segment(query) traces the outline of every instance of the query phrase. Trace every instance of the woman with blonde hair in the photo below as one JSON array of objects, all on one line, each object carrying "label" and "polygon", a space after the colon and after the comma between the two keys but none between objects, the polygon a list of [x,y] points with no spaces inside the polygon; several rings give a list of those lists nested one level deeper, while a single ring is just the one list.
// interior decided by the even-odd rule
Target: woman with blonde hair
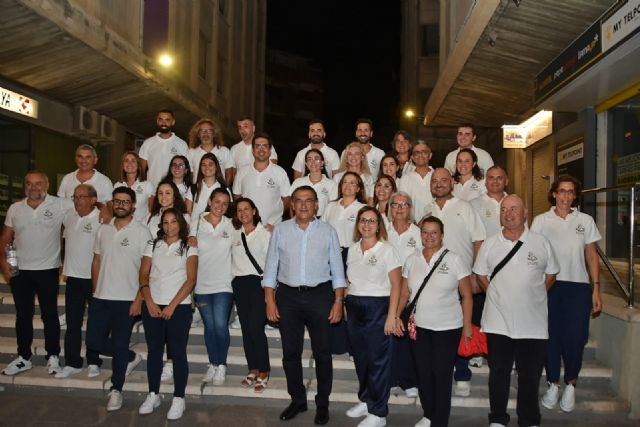
[{"label": "woman with blonde hair", "polygon": [[341,160],[340,168],[333,178],[335,182],[340,182],[346,171],[357,173],[363,181],[366,198],[369,205],[371,205],[373,199],[375,180],[370,171],[366,156],[361,144],[358,142],[351,142],[344,150]]}]

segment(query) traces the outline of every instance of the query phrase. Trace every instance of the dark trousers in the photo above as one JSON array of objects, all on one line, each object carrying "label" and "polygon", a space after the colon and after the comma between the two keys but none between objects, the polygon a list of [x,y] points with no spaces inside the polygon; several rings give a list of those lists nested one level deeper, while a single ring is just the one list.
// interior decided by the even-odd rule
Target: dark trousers
[{"label": "dark trousers", "polygon": [[93,298],[88,310],[86,345],[88,349],[104,355],[112,357],[112,375],[111,379],[112,385],[111,390],[122,391],[125,379],[127,364],[135,359],[135,353],[129,349],[129,345],[134,319],[128,314],[132,301],[126,301],[104,300],[103,299]]},{"label": "dark trousers", "polygon": [[547,381],[555,383],[559,382],[561,359],[564,364],[564,381],[567,383],[578,378],[582,363],[584,348],[588,340],[590,319],[592,307],[592,289],[588,283],[579,283],[563,281],[556,281],[548,293],[549,329],[549,338],[547,346],[546,369]]},{"label": "dark trousers", "polygon": [[32,355],[31,347],[33,339],[33,319],[35,311],[35,297],[37,296],[44,328],[45,342],[45,349],[47,353],[47,359],[53,355],[58,356],[60,352],[60,327],[57,306],[57,299],[59,288],[59,268],[43,270],[20,270],[18,275],[10,279],[10,287],[14,300],[16,315],[15,324],[18,354],[28,361]]},{"label": "dark trousers", "polygon": [[346,300],[346,306],[349,319],[348,325],[349,337],[359,383],[358,399],[367,404],[368,412],[379,417],[386,417],[388,413],[388,402],[391,384],[391,362],[394,341],[392,336],[385,335],[384,327],[389,305],[389,297],[377,297],[355,296],[349,295]]},{"label": "dark trousers", "polygon": [[[173,366],[174,390],[174,397],[184,397],[189,371],[187,359],[187,346],[190,328],[193,316],[190,304],[181,304],[177,306],[171,318],[167,320],[160,318],[151,317],[145,304],[142,305],[142,318],[148,351],[147,362],[147,373],[149,392],[159,393],[165,345],[170,346]],[[163,309],[167,306],[163,305],[159,308]]]},{"label": "dark trousers", "polygon": [[[81,357],[82,335],[82,327],[85,311],[85,306],[91,303],[92,297],[92,283],[91,279],[85,279],[68,277],[65,292],[65,304],[66,330],[64,340],[65,364],[75,368],[82,368],[83,364],[83,358]],[[100,366],[102,362],[99,358],[99,354],[87,348],[86,355],[88,365],[96,365]]]},{"label": "dark trousers", "polygon": [[277,288],[276,297],[277,306],[280,317],[280,330],[283,352],[283,366],[287,381],[287,390],[292,399],[293,403],[300,404],[306,403],[306,391],[303,381],[303,375],[301,359],[304,337],[304,328],[307,327],[311,341],[312,351],[316,366],[317,392],[315,400],[317,406],[328,406],[332,387],[333,371],[331,352],[331,330],[328,318],[334,299],[334,295],[329,281],[312,288],[293,288],[282,284]]},{"label": "dark trousers", "polygon": [[411,352],[408,334],[406,334],[402,337],[393,336],[393,342],[394,340],[391,368],[391,387],[398,386],[405,390],[410,388],[417,387],[417,375]]},{"label": "dark trousers", "polygon": [[451,385],[454,362],[460,340],[462,329],[439,331],[417,328],[417,336],[415,341],[411,340],[411,347],[417,373],[419,394],[424,416],[431,421],[431,427],[447,427],[449,418],[451,406]]},{"label": "dark trousers", "polygon": [[268,343],[264,328],[266,321],[266,309],[264,295],[264,291],[261,285],[261,277],[254,275],[235,277],[232,282],[233,293],[241,326],[244,351],[249,370],[257,370],[261,372],[270,372],[270,364],[268,348]]},{"label": "dark trousers", "polygon": [[488,361],[490,370],[489,379],[490,409],[489,422],[507,425],[510,418],[507,412],[512,366],[515,360],[518,380],[517,399],[517,405],[518,425],[524,427],[539,425],[541,418],[538,399],[538,388],[545,356],[547,340],[541,339],[513,339],[503,335],[487,333],[488,353]]}]

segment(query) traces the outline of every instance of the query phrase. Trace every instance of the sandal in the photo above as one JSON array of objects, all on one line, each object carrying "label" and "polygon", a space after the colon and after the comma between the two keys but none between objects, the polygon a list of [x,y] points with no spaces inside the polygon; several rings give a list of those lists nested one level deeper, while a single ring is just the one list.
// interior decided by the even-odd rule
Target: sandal
[{"label": "sandal", "polygon": [[269,377],[262,378],[258,377],[257,379],[256,377],[256,383],[254,388],[254,392],[257,393],[262,393],[267,387]]},{"label": "sandal", "polygon": [[241,386],[245,388],[247,388],[253,386],[256,381],[257,374],[253,373],[250,372],[241,382]]}]

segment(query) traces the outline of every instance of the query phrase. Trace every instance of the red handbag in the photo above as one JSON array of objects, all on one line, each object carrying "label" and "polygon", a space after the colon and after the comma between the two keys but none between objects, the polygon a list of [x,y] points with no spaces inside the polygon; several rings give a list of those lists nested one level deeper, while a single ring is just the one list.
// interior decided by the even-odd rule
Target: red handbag
[{"label": "red handbag", "polygon": [[468,340],[462,335],[458,348],[458,355],[463,357],[467,357],[478,354],[487,354],[488,352],[487,342],[486,335],[482,332],[478,326],[472,325],[472,338]]}]

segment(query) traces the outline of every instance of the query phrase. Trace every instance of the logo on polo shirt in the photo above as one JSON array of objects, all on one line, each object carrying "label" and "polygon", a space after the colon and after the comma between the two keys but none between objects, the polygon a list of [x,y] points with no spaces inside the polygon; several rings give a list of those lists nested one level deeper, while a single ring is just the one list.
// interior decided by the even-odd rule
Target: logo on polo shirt
[{"label": "logo on polo shirt", "polygon": [[138,186],[135,191],[137,192],[135,193],[142,194],[144,190],[143,190],[142,186]]},{"label": "logo on polo shirt", "polygon": [[411,247],[415,248],[417,243],[415,239],[412,236],[407,243],[407,247]]},{"label": "logo on polo shirt", "polygon": [[128,242],[128,238],[125,237],[120,243],[121,246],[125,247],[130,245],[129,240]]},{"label": "logo on polo shirt", "polygon": [[325,187],[323,187],[320,192],[325,195],[328,196],[329,194],[329,192],[327,188]]},{"label": "logo on polo shirt", "polygon": [[270,188],[275,188],[275,182],[272,178],[268,178],[267,181],[267,187]]},{"label": "logo on polo shirt", "polygon": [[92,227],[91,223],[88,223],[84,225],[83,230],[84,232],[91,233],[93,231],[93,227]]},{"label": "logo on polo shirt", "polygon": [[171,154],[174,155],[178,154],[178,152],[177,148],[172,146],[170,152],[171,150]]},{"label": "logo on polo shirt", "polygon": [[576,228],[576,233],[578,234],[582,234],[582,236],[585,232],[585,228],[582,224],[578,224],[578,226]]},{"label": "logo on polo shirt", "polygon": [[473,190],[477,190],[479,188],[476,182],[473,182],[470,187]]},{"label": "logo on polo shirt", "polygon": [[45,209],[44,213],[43,214],[46,219],[51,219],[53,216],[53,211],[52,213],[49,209]]},{"label": "logo on polo shirt", "polygon": [[356,218],[356,214],[353,214],[346,219],[351,222],[355,222]]},{"label": "logo on polo shirt", "polygon": [[488,219],[489,218],[492,216],[492,211],[489,209],[487,209],[485,213],[485,215]]},{"label": "logo on polo shirt", "polygon": [[528,261],[528,265],[538,265],[538,259],[532,252],[528,252],[527,261]]},{"label": "logo on polo shirt", "polygon": [[221,235],[222,238],[226,238],[225,239],[230,237],[228,233],[225,231],[223,231]]},{"label": "logo on polo shirt", "polygon": [[377,265],[378,260],[377,259],[373,254],[369,259],[368,261],[368,265],[374,266]]},{"label": "logo on polo shirt", "polygon": [[448,273],[450,269],[446,263],[447,262],[443,262],[439,267],[437,273],[440,274],[448,274]]}]

